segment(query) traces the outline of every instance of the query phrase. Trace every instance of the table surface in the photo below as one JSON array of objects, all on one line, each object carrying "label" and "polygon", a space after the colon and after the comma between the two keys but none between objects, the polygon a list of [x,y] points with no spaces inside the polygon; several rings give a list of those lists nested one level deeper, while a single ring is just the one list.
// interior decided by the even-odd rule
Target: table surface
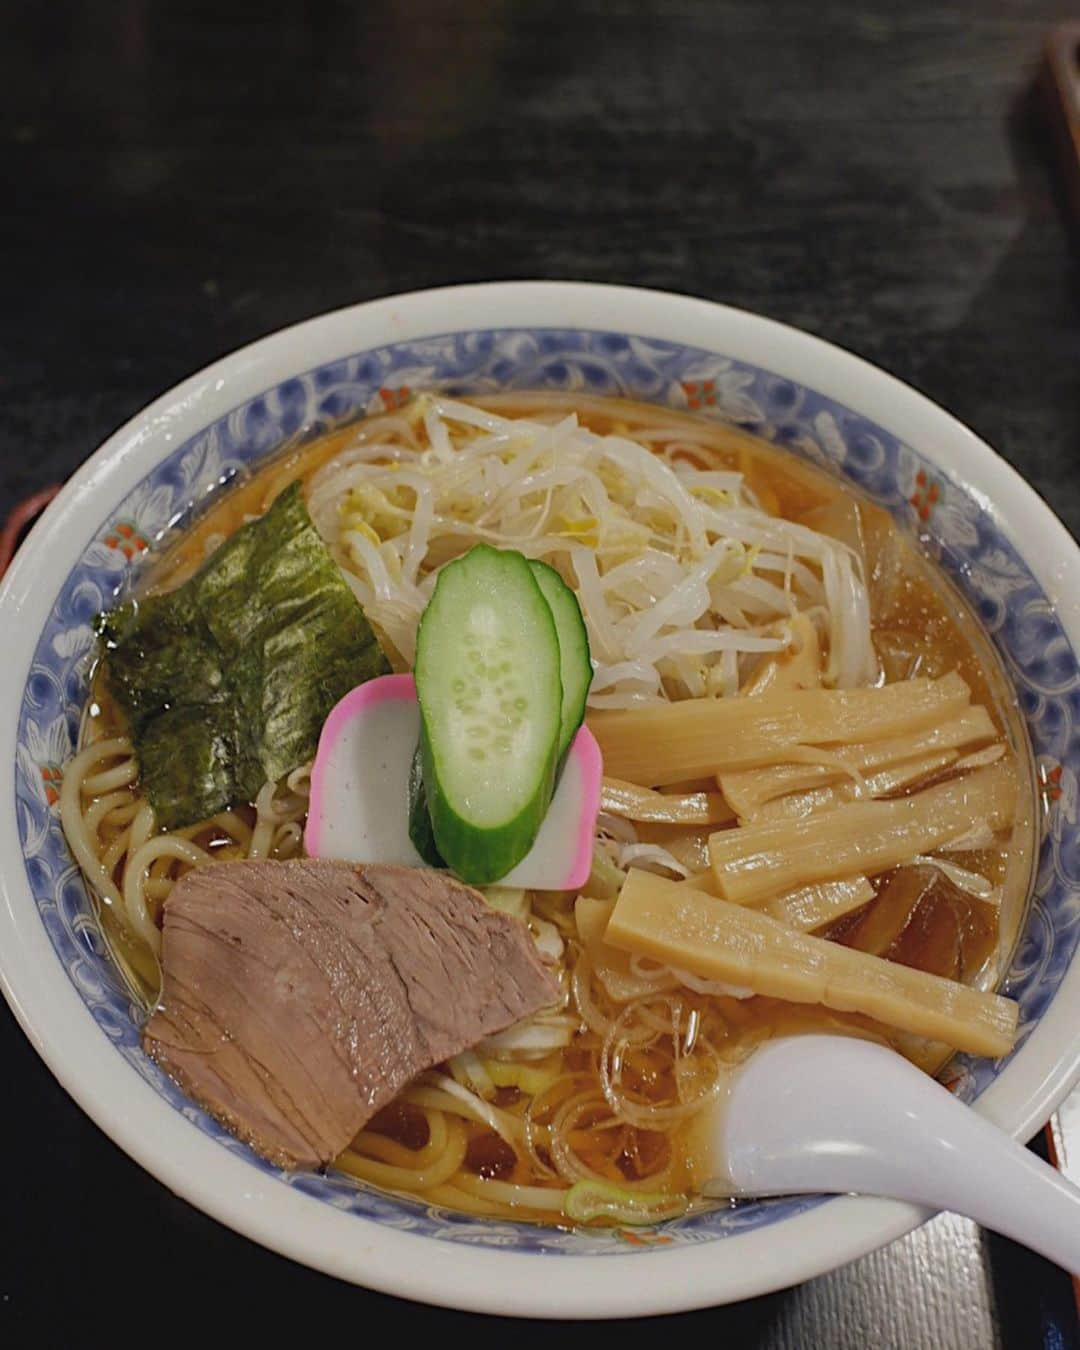
[{"label": "table surface", "polygon": [[[117,425],[194,368],[281,325],[351,302],[417,287],[487,278],[579,278],[649,285],[708,296],[785,320],[856,351],[927,393],[998,447],[1080,535],[1080,316],[1076,260],[1034,79],[1046,30],[1069,9],[1046,0],[822,2],[463,0],[232,6],[226,3],[54,3],[0,4],[0,504],[65,476]],[[76,1345],[105,1339],[232,1327],[275,1338],[350,1320],[363,1335],[369,1315],[398,1317],[401,1332],[538,1339],[551,1332],[407,1305],[303,1270],[235,1236],[166,1192],[108,1142],[52,1081],[5,1009],[0,1017],[0,1060],[5,1067],[0,1143],[7,1162],[0,1275],[0,1335],[9,1345]],[[948,1216],[889,1248],[795,1290],[674,1321],[741,1347],[1059,1347],[1079,1344],[1070,1284],[1058,1269]],[[640,1337],[667,1328],[642,1322],[614,1333]]]}]

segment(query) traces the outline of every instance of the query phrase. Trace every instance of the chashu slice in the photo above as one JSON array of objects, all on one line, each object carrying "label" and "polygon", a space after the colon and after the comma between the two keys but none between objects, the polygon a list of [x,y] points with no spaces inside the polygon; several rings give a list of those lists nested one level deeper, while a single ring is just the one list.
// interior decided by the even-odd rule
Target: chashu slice
[{"label": "chashu slice", "polygon": [[559,989],[540,961],[525,925],[490,908],[475,890],[435,870],[310,859],[218,863],[188,872],[172,890],[164,910],[162,1000],[142,1033],[145,1051],[195,1099],[265,1158],[284,1167],[318,1166],[336,1157],[368,1120],[418,1074],[556,1001]]}]

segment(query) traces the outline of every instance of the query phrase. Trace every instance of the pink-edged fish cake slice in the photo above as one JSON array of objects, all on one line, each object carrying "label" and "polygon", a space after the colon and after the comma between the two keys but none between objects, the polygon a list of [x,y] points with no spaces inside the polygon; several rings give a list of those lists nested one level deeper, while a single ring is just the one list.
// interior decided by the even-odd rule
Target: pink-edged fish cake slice
[{"label": "pink-edged fish cake slice", "polygon": [[[425,867],[408,834],[408,778],[420,728],[420,711],[412,675],[391,675],[376,678],[352,690],[332,709],[323,728],[312,772],[311,793],[304,845],[308,856]],[[571,743],[553,799],[529,853],[497,884],[531,889],[568,890],[580,888],[588,878],[601,791],[602,761],[598,744],[587,728],[580,728]]]},{"label": "pink-edged fish cake slice", "polygon": [[602,758],[598,743],[587,727],[582,726],[576,733],[567,752],[561,775],[549,808],[530,851],[498,884],[541,890],[575,890],[584,885],[591,871],[593,846],[602,786]]},{"label": "pink-edged fish cake slice", "polygon": [[308,856],[358,862],[395,863],[418,867],[424,865],[408,834],[408,781],[411,758],[419,737],[420,715],[413,676],[404,674],[377,677],[353,689],[333,707],[323,726],[312,773],[308,818],[304,835],[304,846]]}]

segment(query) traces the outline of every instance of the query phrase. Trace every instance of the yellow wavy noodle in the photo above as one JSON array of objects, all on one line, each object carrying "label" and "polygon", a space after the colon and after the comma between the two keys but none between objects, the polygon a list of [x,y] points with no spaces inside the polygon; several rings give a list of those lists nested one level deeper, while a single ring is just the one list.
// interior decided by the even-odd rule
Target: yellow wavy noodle
[{"label": "yellow wavy noodle", "polygon": [[[578,932],[572,895],[534,894],[529,897],[532,930],[552,952],[560,947],[561,1006],[411,1085],[392,1108],[372,1120],[336,1162],[340,1170],[364,1183],[476,1214],[560,1222],[566,1193],[577,1182],[599,1179],[635,1191],[693,1196],[698,1181],[684,1126],[715,1096],[722,1075],[771,1035],[839,1027],[882,1038],[884,1032],[865,1019],[680,984],[681,974],[645,961],[636,961],[612,996],[596,972]],[[311,766],[300,767],[279,784],[266,783],[255,798],[189,829],[161,833],[139,789],[135,759],[104,694],[84,727],[83,747],[66,769],[59,802],[64,831],[94,894],[104,935],[130,987],[148,1010],[158,998],[161,913],[172,887],[188,869],[224,858],[289,858],[301,854]],[[817,472],[731,428],[616,400],[525,394],[483,401],[501,413],[557,419],[573,409],[592,430],[631,435],[670,460],[745,470],[759,501],[793,519],[838,499],[838,487]],[[305,481],[313,514],[335,505],[325,499],[326,465],[346,484],[354,458],[365,453],[355,429],[345,428],[280,458],[222,499],[157,565],[148,588],[169,588],[196,569],[212,549],[296,476]],[[702,835],[721,826],[730,809],[711,780],[679,786],[678,791],[704,793],[697,805],[709,823],[648,825],[617,818],[602,838],[586,896],[613,896],[623,879],[611,861],[626,842],[652,840],[685,866],[701,852]],[[919,633],[935,632],[944,669],[959,668],[977,703],[1002,707],[993,672],[971,634],[929,585],[916,579],[886,620],[900,630],[905,612],[919,613]],[[360,525],[397,537],[407,526],[415,491],[404,484],[390,493],[341,501],[361,552],[375,548]],[[424,448],[423,419],[415,406],[363,423],[362,442],[412,450]],[[454,518],[432,544],[423,566],[428,571],[466,547],[484,528]],[[1006,890],[1004,849],[963,858]],[[816,751],[807,758],[853,773],[837,754]],[[641,546],[621,540],[601,568]],[[926,1045],[908,1042],[903,1052],[928,1063]],[[655,816],[664,799],[634,788]]]},{"label": "yellow wavy noodle", "polygon": [[189,868],[228,858],[297,856],[300,850],[309,784],[308,765],[292,774],[281,788],[267,783],[253,806],[222,812],[200,825],[163,833],[156,828],[152,806],[139,794],[136,763],[128,737],[104,734],[100,718],[89,720],[87,742],[65,770],[60,797],[61,822],[73,854],[90,883],[103,933],[130,987],[147,1009],[153,1008],[160,991],[160,920],[162,907],[175,883]]}]

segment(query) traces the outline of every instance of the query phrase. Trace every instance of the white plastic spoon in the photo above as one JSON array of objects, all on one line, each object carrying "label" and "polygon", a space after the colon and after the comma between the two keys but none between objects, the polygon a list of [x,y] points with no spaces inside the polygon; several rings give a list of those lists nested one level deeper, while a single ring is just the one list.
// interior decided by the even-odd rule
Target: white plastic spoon
[{"label": "white plastic spoon", "polygon": [[896,1053],[878,1044],[832,1034],[785,1038],[761,1047],[733,1077],[729,1093],[702,1124],[698,1143],[716,1171],[704,1189],[708,1194],[759,1197],[805,1193],[856,1193],[904,1200],[936,1210],[949,1209],[1026,1245],[1074,1273],[1080,1273],[1080,1189]]}]

